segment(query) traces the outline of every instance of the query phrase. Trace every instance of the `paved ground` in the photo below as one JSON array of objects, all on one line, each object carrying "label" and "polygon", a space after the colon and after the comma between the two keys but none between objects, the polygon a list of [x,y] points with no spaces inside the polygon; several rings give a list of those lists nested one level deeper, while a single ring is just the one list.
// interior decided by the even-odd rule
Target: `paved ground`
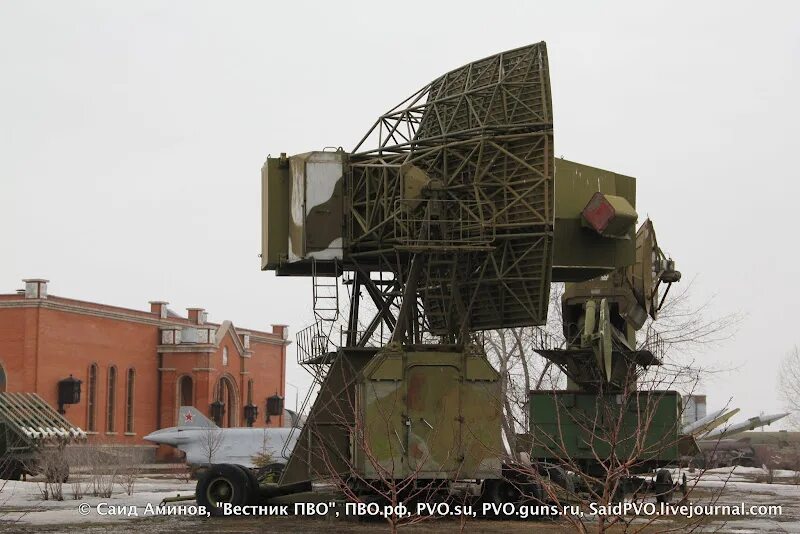
[{"label": "paved ground", "polygon": [[[71,499],[71,486],[64,485],[65,501],[42,501],[41,494],[42,482],[8,482],[0,490],[0,532],[96,533],[123,530],[133,533],[147,533],[196,534],[200,532],[246,533],[263,532],[287,533],[292,532],[344,532],[355,533],[388,530],[386,523],[380,520],[368,520],[301,517],[235,518],[203,518],[187,516],[157,517],[143,517],[148,504],[157,505],[164,497],[194,493],[194,482],[167,477],[142,478],[137,484],[133,496],[128,496],[120,489],[109,499],[90,497],[79,500]],[[738,517],[733,515],[704,518],[660,518],[655,521],[629,515],[636,530],[655,532],[671,529],[680,530],[700,524],[699,531],[748,532],[800,532],[800,478],[794,472],[779,472],[774,484],[759,482],[767,476],[761,469],[723,469],[705,473],[700,481],[688,472],[690,486],[695,486],[690,501],[698,504],[739,505],[782,505],[782,515],[772,517]],[[464,528],[471,533],[496,532],[529,532],[534,525],[531,521],[470,519]],[[459,531],[464,523],[450,519],[437,519],[402,528],[404,532],[421,532],[430,533]],[[102,515],[97,512],[97,505],[102,502],[122,506],[135,506],[139,517],[123,515]],[[555,532],[571,532],[575,529],[565,520],[535,520],[536,531]],[[590,515],[585,518],[589,532],[595,529],[596,517]],[[82,515],[78,510],[82,501],[87,504],[88,514]]]}]

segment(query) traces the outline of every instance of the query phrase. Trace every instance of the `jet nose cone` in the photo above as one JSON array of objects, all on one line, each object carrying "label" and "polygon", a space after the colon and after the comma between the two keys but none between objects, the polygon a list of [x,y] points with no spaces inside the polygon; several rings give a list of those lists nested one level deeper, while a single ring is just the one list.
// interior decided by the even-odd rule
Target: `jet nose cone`
[{"label": "jet nose cone", "polygon": [[150,441],[159,444],[176,445],[177,441],[177,433],[171,430],[164,429],[155,431],[143,437],[144,440]]}]

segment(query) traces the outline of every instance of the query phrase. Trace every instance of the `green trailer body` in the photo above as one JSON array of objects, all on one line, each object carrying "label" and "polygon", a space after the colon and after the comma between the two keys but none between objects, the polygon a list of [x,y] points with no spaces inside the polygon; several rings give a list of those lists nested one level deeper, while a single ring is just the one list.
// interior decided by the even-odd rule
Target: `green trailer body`
[{"label": "green trailer body", "polygon": [[530,416],[530,458],[560,463],[573,464],[590,473],[602,468],[600,461],[605,462],[614,457],[621,462],[633,460],[634,472],[646,472],[659,467],[677,463],[680,457],[681,436],[680,431],[681,396],[677,391],[637,391],[630,394],[604,394],[573,391],[532,391],[529,396]]},{"label": "green trailer body", "polygon": [[335,355],[319,394],[326,402],[314,404],[279,483],[284,485],[325,478],[334,472],[344,476],[351,474],[366,480],[415,478],[421,480],[495,479],[501,477],[502,455],[500,387],[499,376],[487,360],[483,351],[474,346],[424,345],[410,346],[390,345],[379,351],[372,349],[342,349]]},{"label": "green trailer body", "polygon": [[418,479],[476,479],[499,478],[501,474],[501,405],[497,400],[501,396],[499,376],[478,348],[459,350],[442,350],[441,346],[418,347],[399,350],[399,346],[383,351],[366,366],[357,387],[357,406],[364,423],[366,446],[354,446],[356,468],[368,479],[379,479],[380,472],[397,473],[397,479],[412,476]]}]

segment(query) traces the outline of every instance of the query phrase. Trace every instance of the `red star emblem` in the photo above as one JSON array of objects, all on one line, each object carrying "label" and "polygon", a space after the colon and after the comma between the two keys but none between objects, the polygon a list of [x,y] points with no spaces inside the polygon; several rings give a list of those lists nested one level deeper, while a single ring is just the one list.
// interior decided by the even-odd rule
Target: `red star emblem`
[{"label": "red star emblem", "polygon": [[184,414],[184,418],[185,422],[189,423],[193,421],[193,415],[190,413],[192,412],[187,412]]}]

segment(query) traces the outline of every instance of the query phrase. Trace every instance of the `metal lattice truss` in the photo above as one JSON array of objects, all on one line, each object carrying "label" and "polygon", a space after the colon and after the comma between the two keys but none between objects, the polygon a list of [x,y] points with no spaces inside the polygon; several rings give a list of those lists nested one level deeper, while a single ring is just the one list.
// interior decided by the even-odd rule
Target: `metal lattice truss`
[{"label": "metal lattice truss", "polygon": [[[391,251],[424,257],[418,291],[430,330],[441,335],[457,332],[540,324],[545,321],[549,294],[553,221],[553,126],[547,55],[543,42],[482,59],[443,75],[379,118],[351,155],[346,198],[348,247],[354,259],[362,260]],[[377,149],[364,149],[368,143],[377,141]],[[399,280],[409,273],[398,272]]]}]

